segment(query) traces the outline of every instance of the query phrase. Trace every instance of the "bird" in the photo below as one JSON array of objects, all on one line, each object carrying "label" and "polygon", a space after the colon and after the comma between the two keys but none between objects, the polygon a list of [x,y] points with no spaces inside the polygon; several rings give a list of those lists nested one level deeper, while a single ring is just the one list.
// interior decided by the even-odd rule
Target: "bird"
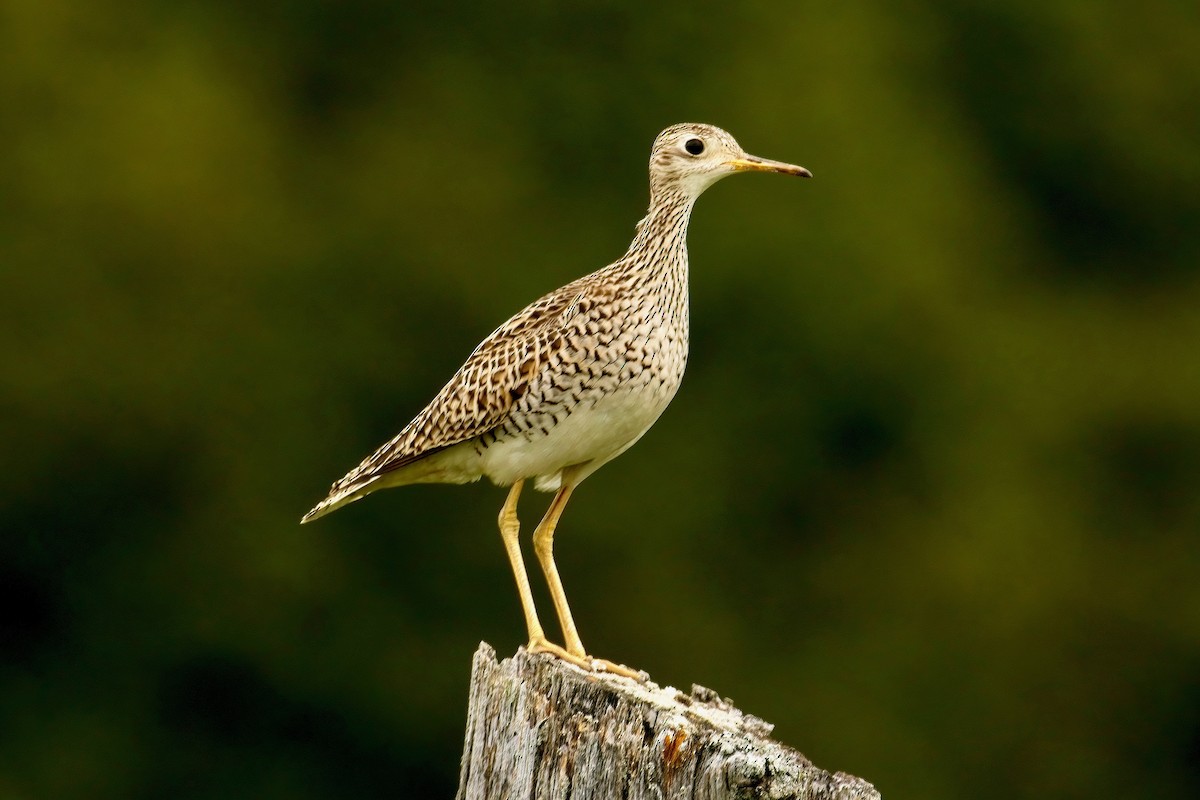
[{"label": "bird", "polygon": [[[332,485],[328,495],[301,519],[306,524],[380,489],[420,483],[470,483],[485,477],[497,485],[510,487],[498,517],[499,532],[515,579],[528,636],[527,653],[547,653],[587,670],[639,677],[626,666],[589,655],[579,637],[553,556],[553,539],[563,510],[580,482],[636,443],[659,418],[680,387],[689,351],[689,272],[686,234],[695,201],[709,186],[734,173],[757,172],[812,177],[804,167],[748,155],[730,133],[709,124],[687,123],[667,127],[653,141],[649,166],[650,204],[626,252],[613,263],[550,292],[522,309],[485,338],[437,395],[396,435]],[[519,543],[518,500],[526,483],[555,494],[531,538],[563,632],[563,645],[549,641],[537,615]]]}]

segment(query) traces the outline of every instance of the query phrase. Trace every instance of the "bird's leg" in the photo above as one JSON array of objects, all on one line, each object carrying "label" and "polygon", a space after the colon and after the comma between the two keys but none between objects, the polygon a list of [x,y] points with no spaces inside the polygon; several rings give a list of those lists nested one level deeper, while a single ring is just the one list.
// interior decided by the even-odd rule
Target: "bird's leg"
[{"label": "bird's leg", "polygon": [[553,558],[553,536],[559,519],[573,488],[570,484],[564,484],[555,495],[545,515],[535,531],[533,539],[535,551],[545,575],[562,629],[567,650],[572,654],[582,658],[586,657],[586,653],[581,642],[568,605],[562,583]]},{"label": "bird's leg", "polygon": [[500,531],[515,579],[529,635],[531,641],[545,638],[533,601],[530,586],[520,550],[519,541],[519,521],[517,515],[517,505],[524,481],[519,479],[513,485],[501,510],[498,521]]},{"label": "bird's leg", "polygon": [[642,674],[621,665],[606,660],[593,658],[587,655],[577,631],[553,557],[553,536],[560,517],[573,489],[572,484],[564,484],[556,494],[534,534],[534,548],[546,578],[563,632],[569,661],[589,669],[614,673],[640,681],[644,680]]},{"label": "bird's leg", "polygon": [[513,485],[499,515],[498,521],[500,531],[515,579],[529,635],[528,652],[546,652],[551,653],[584,668],[591,668],[590,663],[586,659],[573,655],[563,648],[548,641],[538,618],[519,545],[519,522],[516,511],[518,501],[524,481],[519,479]]}]

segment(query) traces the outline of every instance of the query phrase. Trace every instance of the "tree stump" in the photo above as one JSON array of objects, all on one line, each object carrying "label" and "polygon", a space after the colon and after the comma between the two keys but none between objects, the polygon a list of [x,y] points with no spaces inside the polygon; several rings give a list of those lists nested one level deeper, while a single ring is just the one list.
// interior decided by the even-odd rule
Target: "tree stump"
[{"label": "tree stump", "polygon": [[761,798],[775,800],[879,800],[880,794],[865,780],[843,773],[830,773],[815,766],[800,753],[769,738],[773,726],[734,707],[732,702],[703,687],[693,686],[690,694],[612,675],[590,673],[547,655],[529,655],[522,647],[515,656],[498,663],[493,648],[482,642],[474,657],[464,749],[457,800],[640,800]]}]

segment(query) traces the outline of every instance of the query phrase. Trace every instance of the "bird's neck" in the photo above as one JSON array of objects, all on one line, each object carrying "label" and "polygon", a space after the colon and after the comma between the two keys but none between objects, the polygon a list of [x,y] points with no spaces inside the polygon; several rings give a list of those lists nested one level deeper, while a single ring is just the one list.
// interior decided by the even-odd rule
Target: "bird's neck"
[{"label": "bird's neck", "polygon": [[638,223],[635,236],[624,258],[632,268],[642,273],[644,279],[662,278],[686,281],[687,263],[686,238],[688,225],[695,198],[681,193],[652,193],[651,204],[647,215]]}]

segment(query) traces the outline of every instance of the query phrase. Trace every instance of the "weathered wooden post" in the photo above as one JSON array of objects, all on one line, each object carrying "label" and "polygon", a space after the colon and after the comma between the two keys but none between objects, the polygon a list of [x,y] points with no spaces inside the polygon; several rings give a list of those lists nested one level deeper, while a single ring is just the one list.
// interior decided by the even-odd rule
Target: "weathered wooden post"
[{"label": "weathered wooden post", "polygon": [[495,651],[482,642],[474,657],[464,751],[457,800],[672,800],[731,800],[738,797],[771,800],[879,800],[880,795],[867,781],[842,773],[830,773],[815,766],[800,753],[768,738],[773,726],[738,709],[712,691],[694,685],[690,694],[610,675],[589,674],[556,658],[519,652],[497,664]]}]

